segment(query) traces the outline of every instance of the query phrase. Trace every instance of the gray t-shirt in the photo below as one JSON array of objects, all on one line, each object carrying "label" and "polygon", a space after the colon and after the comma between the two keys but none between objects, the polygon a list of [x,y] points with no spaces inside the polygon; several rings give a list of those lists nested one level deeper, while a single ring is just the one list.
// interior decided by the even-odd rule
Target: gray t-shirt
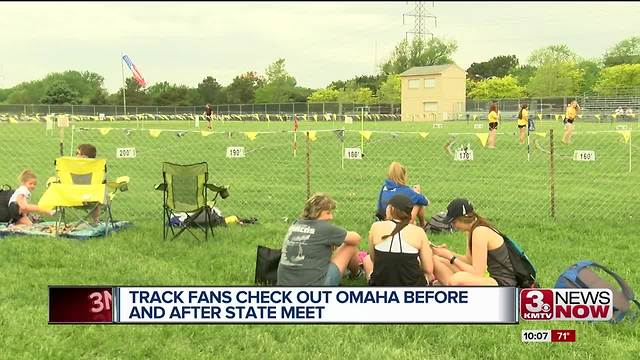
[{"label": "gray t-shirt", "polygon": [[282,254],[278,269],[277,278],[278,285],[287,286],[298,286],[323,285],[332,254],[331,246],[340,246],[346,238],[347,231],[327,221],[321,220],[297,220],[290,227],[285,237],[282,248]]}]

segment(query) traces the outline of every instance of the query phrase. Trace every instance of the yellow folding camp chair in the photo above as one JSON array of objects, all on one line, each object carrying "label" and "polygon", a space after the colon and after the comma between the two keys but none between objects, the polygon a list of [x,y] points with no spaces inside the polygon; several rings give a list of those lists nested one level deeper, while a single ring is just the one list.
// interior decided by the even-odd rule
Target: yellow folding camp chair
[{"label": "yellow folding camp chair", "polygon": [[[96,220],[105,224],[105,237],[108,233],[109,226],[113,221],[111,209],[111,202],[118,191],[124,191],[128,190],[129,177],[125,176],[117,178],[115,182],[106,182],[106,160],[102,159],[79,158],[75,157],[59,157],[54,161],[56,177],[50,178],[47,183],[48,187],[38,203],[39,207],[48,210],[55,209],[58,216],[56,223],[56,236],[59,232],[60,225],[66,225],[65,210],[69,208],[84,209],[87,215],[81,217],[80,222],[92,223]],[[98,218],[87,221],[88,217],[94,217],[95,211],[100,211]]]}]

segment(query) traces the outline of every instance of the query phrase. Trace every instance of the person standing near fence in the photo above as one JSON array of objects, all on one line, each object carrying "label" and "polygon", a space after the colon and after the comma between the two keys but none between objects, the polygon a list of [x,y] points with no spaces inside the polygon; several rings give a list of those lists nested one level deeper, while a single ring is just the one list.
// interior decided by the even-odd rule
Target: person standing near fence
[{"label": "person standing near fence", "polygon": [[518,115],[517,125],[519,129],[519,143],[524,146],[526,134],[526,128],[528,124],[528,104],[522,104],[520,111]]},{"label": "person standing near fence", "polygon": [[490,110],[488,115],[489,127],[489,131],[487,148],[494,149],[496,148],[496,138],[498,123],[498,113],[497,106],[495,103],[491,105]]},{"label": "person standing near fence", "polygon": [[212,114],[213,114],[211,106],[207,103],[204,110],[203,115],[206,119],[208,123],[207,129],[212,129]]},{"label": "person standing near fence", "polygon": [[564,122],[565,126],[562,141],[565,144],[570,144],[572,139],[574,124],[575,119],[580,108],[576,100],[573,100],[567,107]]}]

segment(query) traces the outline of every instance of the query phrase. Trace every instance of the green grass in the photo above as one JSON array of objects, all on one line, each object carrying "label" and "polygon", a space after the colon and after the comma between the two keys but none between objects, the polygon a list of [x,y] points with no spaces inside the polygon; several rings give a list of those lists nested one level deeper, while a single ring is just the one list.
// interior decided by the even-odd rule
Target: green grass
[{"label": "green grass", "polygon": [[[108,160],[110,176],[131,175],[130,192],[119,194],[114,209],[116,217],[131,219],[136,226],[108,238],[83,241],[10,236],[0,240],[0,350],[0,358],[30,359],[251,358],[401,358],[541,358],[635,358],[640,350],[640,329],[635,323],[521,322],[512,326],[361,325],[301,325],[47,326],[47,286],[52,284],[165,285],[247,285],[253,282],[256,245],[279,247],[287,227],[282,217],[295,218],[306,195],[304,137],[299,133],[297,158],[291,156],[291,136],[278,131],[290,130],[291,124],[224,123],[215,125],[221,131],[277,131],[276,135],[260,134],[253,142],[238,134],[229,136],[189,134],[182,138],[163,132],[157,140],[142,132],[126,137],[120,129],[105,135],[90,131],[74,135],[74,142],[93,142]],[[428,213],[442,209],[453,196],[468,196],[480,211],[524,246],[538,268],[543,286],[552,287],[558,275],[572,263],[587,258],[610,266],[638,290],[640,276],[636,270],[640,226],[634,216],[639,200],[640,168],[628,173],[628,146],[617,133],[577,134],[573,145],[560,147],[561,125],[549,122],[538,124],[541,129],[555,128],[559,155],[556,160],[557,219],[549,218],[548,154],[537,149],[528,163],[525,150],[517,144],[512,122],[503,124],[496,151],[482,150],[475,135],[458,135],[458,143],[471,143],[477,160],[465,163],[453,162],[442,148],[450,132],[475,132],[472,125],[446,123],[444,129],[433,129],[431,124],[366,123],[370,130],[430,132],[426,139],[405,133],[396,138],[376,132],[366,145],[364,161],[345,161],[345,170],[340,165],[341,144],[332,133],[319,133],[311,149],[311,191],[327,191],[339,201],[335,222],[366,235],[378,192],[389,162],[396,159],[408,165],[410,182],[419,182],[433,203]],[[231,197],[219,203],[224,213],[259,217],[260,224],[216,229],[216,238],[202,244],[187,236],[172,242],[163,242],[160,216],[161,196],[150,188],[161,179],[160,164],[162,160],[209,162],[212,180],[232,185]],[[41,178],[34,200],[41,196],[47,176],[52,176],[58,143],[56,135],[45,135],[44,126],[36,124],[0,124],[4,154],[0,162],[0,183],[11,183],[24,166],[32,167]],[[576,344],[521,344],[521,329],[577,329]],[[595,149],[599,160],[593,163],[574,162],[569,158],[574,149]],[[463,252],[465,239],[459,234],[430,237],[433,242],[450,244],[455,251]],[[246,159],[224,159],[224,148],[244,145],[249,153]],[[137,159],[115,159],[115,147],[136,146]],[[577,131],[615,130],[614,124],[578,124]],[[188,123],[146,123],[145,128],[187,129]],[[301,123],[301,129],[330,129],[342,124]],[[360,145],[360,135],[348,133],[345,145]],[[109,123],[109,127],[136,127],[131,124]],[[632,147],[634,167],[640,153]],[[548,150],[548,138],[540,138],[542,146]],[[361,280],[348,285],[365,285]],[[67,130],[65,144],[71,141]]]}]

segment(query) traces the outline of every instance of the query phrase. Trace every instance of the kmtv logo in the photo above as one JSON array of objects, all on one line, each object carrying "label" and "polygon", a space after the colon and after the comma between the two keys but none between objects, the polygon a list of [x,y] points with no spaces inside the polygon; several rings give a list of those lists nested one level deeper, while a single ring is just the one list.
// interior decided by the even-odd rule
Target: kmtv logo
[{"label": "kmtv logo", "polygon": [[613,295],[611,289],[522,289],[520,293],[520,316],[524,320],[611,320],[613,312]]}]

